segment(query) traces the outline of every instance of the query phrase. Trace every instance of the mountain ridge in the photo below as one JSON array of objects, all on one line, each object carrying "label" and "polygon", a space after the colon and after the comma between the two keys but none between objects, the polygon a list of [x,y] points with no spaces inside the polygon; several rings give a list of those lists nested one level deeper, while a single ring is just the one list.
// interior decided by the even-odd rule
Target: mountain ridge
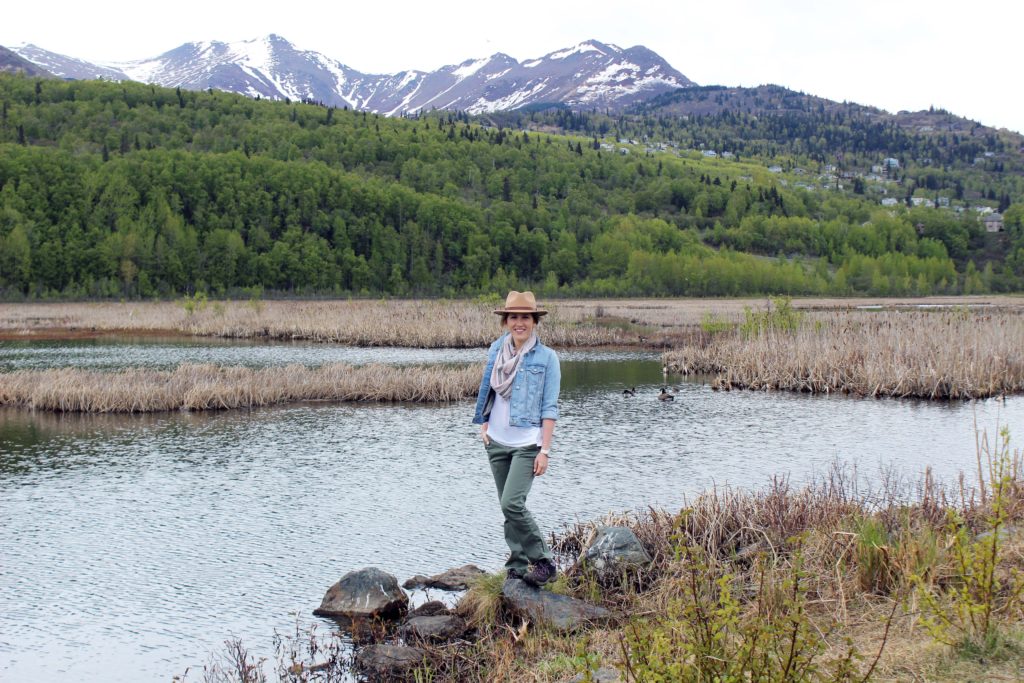
[{"label": "mountain ridge", "polygon": [[258,38],[230,43],[219,41],[188,42],[153,58],[106,64],[95,64],[28,45],[13,48],[14,53],[63,78],[81,79],[132,80],[194,90],[218,89],[260,98],[316,101],[330,106],[347,107],[391,116],[437,109],[456,109],[475,114],[521,107],[539,102],[556,101],[574,107],[600,107],[618,110],[665,92],[696,85],[657,54],[644,46],[622,47],[590,39],[523,62],[501,52],[428,71],[409,69],[390,74],[366,74],[318,52],[300,49],[276,33]]}]

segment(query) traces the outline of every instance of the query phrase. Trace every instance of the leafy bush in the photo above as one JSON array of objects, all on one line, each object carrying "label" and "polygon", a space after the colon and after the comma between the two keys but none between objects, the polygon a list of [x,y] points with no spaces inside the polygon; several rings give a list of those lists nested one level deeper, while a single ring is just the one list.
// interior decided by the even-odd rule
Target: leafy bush
[{"label": "leafy bush", "polygon": [[[808,614],[807,575],[802,566],[800,542],[796,540],[797,549],[788,567],[780,568],[762,563],[753,608],[745,611],[735,593],[734,576],[719,572],[705,561],[700,550],[686,546],[681,552],[686,565],[685,575],[678,581],[681,597],[671,602],[664,617],[634,621],[627,630],[623,645],[626,667],[633,679],[646,682],[713,681],[721,683],[755,681],[853,681],[859,654],[849,644],[845,656],[827,664],[821,661],[828,635],[820,632]],[[782,573],[781,582],[774,580],[776,571]]]},{"label": "leafy bush", "polygon": [[987,507],[980,534],[974,535],[963,514],[953,511],[948,513],[947,528],[950,539],[948,550],[956,574],[948,579],[946,592],[934,587],[920,577],[916,578],[917,593],[922,606],[922,623],[935,640],[956,647],[982,646],[997,639],[999,628],[998,615],[1010,613],[1021,605],[1021,597],[1024,592],[1024,576],[1015,568],[1002,578],[999,570],[1006,537],[1006,527],[1013,490],[1017,483],[1013,470],[1013,462],[1019,459],[1019,451],[1011,458],[1009,430],[1003,428],[994,449],[990,448],[987,438],[980,440],[978,445],[979,475],[983,477],[981,464],[983,460],[988,463],[989,477],[987,483],[982,479],[983,494]]},{"label": "leafy bush", "polygon": [[790,297],[771,297],[769,305],[765,311],[756,311],[746,306],[744,310],[744,321],[740,326],[740,331],[744,338],[756,338],[770,331],[792,333],[800,329],[805,313],[792,308],[792,301]]}]

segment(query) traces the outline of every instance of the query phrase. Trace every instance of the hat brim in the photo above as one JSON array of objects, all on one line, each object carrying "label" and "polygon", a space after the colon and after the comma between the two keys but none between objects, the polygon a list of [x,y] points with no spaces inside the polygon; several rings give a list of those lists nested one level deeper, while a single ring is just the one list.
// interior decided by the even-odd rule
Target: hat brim
[{"label": "hat brim", "polygon": [[525,309],[497,309],[492,312],[496,314],[526,313],[535,314],[542,316],[548,314],[548,311],[543,309],[535,309],[531,310]]}]

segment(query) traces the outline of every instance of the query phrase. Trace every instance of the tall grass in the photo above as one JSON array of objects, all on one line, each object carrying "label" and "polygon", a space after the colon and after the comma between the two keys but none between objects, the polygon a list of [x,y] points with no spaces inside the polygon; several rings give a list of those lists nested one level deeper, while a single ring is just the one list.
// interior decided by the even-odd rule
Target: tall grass
[{"label": "tall grass", "polygon": [[[212,301],[199,294],[173,302],[36,303],[0,304],[0,336],[10,338],[40,336],[88,336],[103,333],[176,333],[233,338],[299,339],[369,346],[434,347],[475,347],[487,345],[497,335],[497,317],[491,312],[501,301],[498,297],[476,300],[438,300]],[[559,347],[619,344],[675,346],[701,330],[701,324],[727,327],[743,322],[745,309],[762,305],[765,299],[623,299],[615,300],[558,300],[541,302],[551,311],[539,329],[545,342]],[[993,304],[1000,309],[1024,309],[1024,297],[947,297],[922,299],[802,299],[794,302],[794,308],[813,311],[845,309],[866,305],[950,304],[954,305]]]},{"label": "tall grass", "polygon": [[805,316],[797,330],[762,327],[758,333],[745,335],[738,331],[719,335],[704,345],[692,345],[665,353],[665,363],[672,371],[716,375],[712,386],[722,389],[739,388],[827,393],[839,392],[867,396],[917,397],[933,399],[970,399],[1024,392],[1024,316],[1011,312],[972,312],[966,310],[874,312],[870,311],[820,312]]},{"label": "tall grass", "polygon": [[[439,348],[485,347],[500,334],[500,319],[491,311],[501,302],[384,300],[318,301],[204,301],[191,298],[182,302],[0,304],[0,332],[9,337],[63,333],[71,335],[134,332],[174,332],[192,335],[250,339],[307,340],[352,345]],[[546,344],[560,347],[620,344],[637,339],[620,328],[595,323],[587,310],[566,309],[565,313],[550,305],[551,314],[544,318],[538,332]]]},{"label": "tall grass", "polygon": [[18,371],[0,374],[0,404],[57,412],[138,413],[174,410],[202,410],[256,407],[289,402],[311,400],[445,402],[473,396],[478,386],[480,369],[476,367],[402,367],[379,365],[355,367],[345,364],[330,364],[315,368],[296,365],[263,368],[223,367],[207,364],[184,364],[171,371],[132,369],[110,372],[71,368]]}]

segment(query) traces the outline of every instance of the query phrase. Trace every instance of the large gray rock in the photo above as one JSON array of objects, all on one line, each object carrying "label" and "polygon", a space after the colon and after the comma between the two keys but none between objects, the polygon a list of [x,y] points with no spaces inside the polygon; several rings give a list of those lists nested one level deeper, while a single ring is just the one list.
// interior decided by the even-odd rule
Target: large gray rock
[{"label": "large gray rock", "polygon": [[437,615],[435,616],[417,616],[409,618],[399,629],[399,635],[408,642],[417,641],[442,642],[450,641],[463,635],[467,629],[466,621],[455,615]]},{"label": "large gray rock", "polygon": [[569,632],[581,629],[590,624],[606,622],[615,617],[609,610],[569,597],[536,588],[519,579],[506,579],[503,585],[502,594],[506,604],[516,613],[536,623],[546,625],[563,632]]},{"label": "large gray rock", "polygon": [[606,526],[597,529],[592,539],[581,555],[580,563],[592,569],[604,578],[621,574],[622,571],[646,566],[652,562],[651,558],[633,532],[628,527]]},{"label": "large gray rock", "polygon": [[424,652],[418,648],[398,645],[377,644],[360,648],[355,657],[356,667],[371,681],[380,681],[395,680],[402,681],[411,680],[412,671],[424,661]]},{"label": "large gray rock", "polygon": [[352,620],[377,618],[384,619],[398,618],[408,611],[408,597],[399,586],[395,577],[379,569],[371,567],[347,573],[335,584],[329,588],[323,599],[320,607],[314,611],[314,615],[335,618],[343,618]]},{"label": "large gray rock", "polygon": [[471,584],[487,573],[471,563],[458,568],[451,569],[436,575],[428,577],[421,575],[414,576],[403,583],[403,587],[407,589],[424,588],[434,588],[449,591],[467,590]]}]

